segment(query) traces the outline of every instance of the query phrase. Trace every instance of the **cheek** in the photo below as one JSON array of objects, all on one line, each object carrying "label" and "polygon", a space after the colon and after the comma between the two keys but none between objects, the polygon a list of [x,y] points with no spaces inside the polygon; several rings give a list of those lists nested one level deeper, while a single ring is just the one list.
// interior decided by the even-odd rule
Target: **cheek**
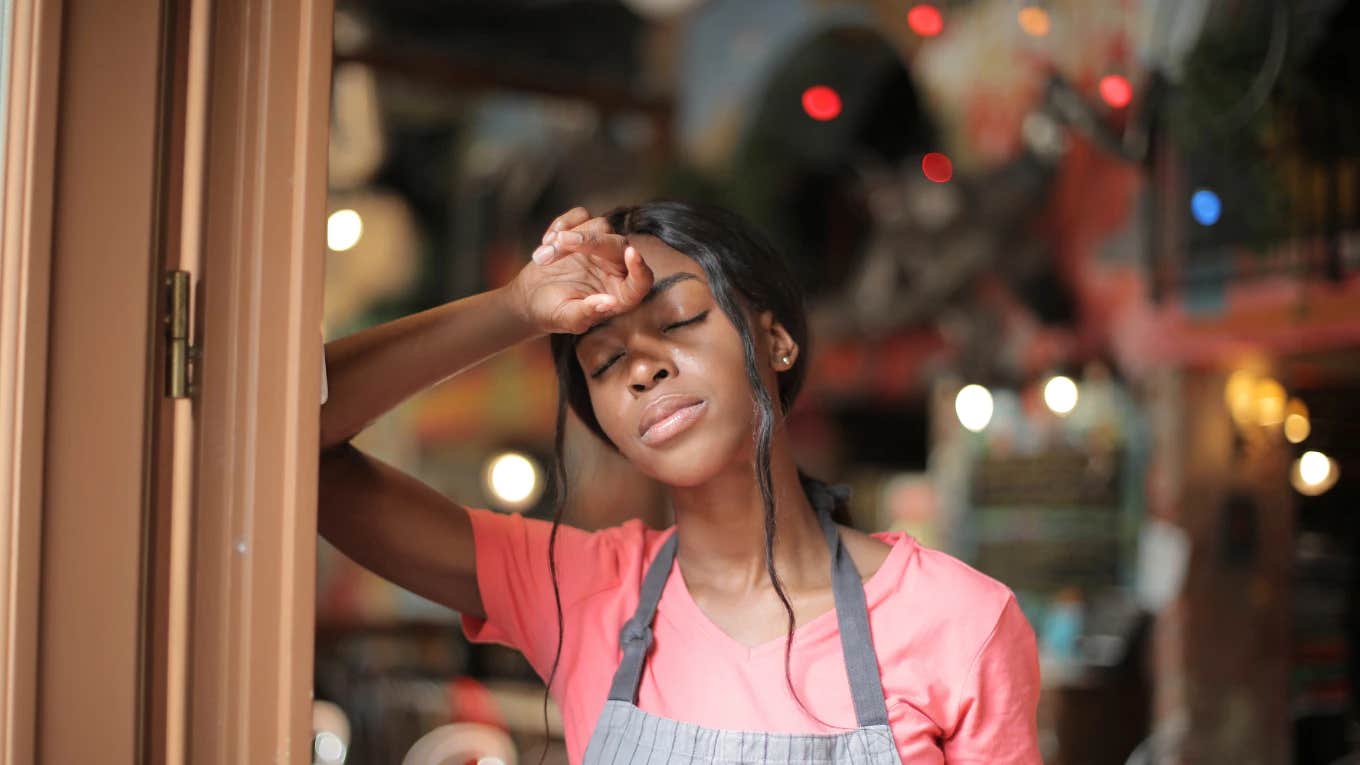
[{"label": "cheek", "polygon": [[592,385],[589,389],[590,399],[594,415],[602,430],[616,446],[626,447],[626,423],[622,422],[623,418],[621,414],[623,404],[610,398],[610,394],[605,387]]}]

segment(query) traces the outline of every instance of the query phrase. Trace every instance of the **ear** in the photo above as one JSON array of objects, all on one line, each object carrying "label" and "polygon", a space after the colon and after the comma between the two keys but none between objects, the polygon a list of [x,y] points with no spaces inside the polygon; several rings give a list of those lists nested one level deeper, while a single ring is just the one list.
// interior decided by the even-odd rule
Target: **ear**
[{"label": "ear", "polygon": [[797,362],[800,349],[783,324],[775,320],[773,312],[768,309],[760,313],[759,322],[763,343],[769,356],[771,366],[778,372],[783,372],[793,367]]}]

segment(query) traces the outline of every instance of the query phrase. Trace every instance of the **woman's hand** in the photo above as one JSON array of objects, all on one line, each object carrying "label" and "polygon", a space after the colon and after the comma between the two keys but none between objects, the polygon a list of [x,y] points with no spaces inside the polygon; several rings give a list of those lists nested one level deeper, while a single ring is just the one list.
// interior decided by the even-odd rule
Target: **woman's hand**
[{"label": "woman's hand", "polygon": [[614,234],[604,218],[591,218],[586,209],[578,207],[558,217],[550,226],[533,258],[508,286],[517,310],[540,332],[580,334],[603,319],[636,307],[652,286],[653,274],[634,247],[628,245],[624,237]]}]

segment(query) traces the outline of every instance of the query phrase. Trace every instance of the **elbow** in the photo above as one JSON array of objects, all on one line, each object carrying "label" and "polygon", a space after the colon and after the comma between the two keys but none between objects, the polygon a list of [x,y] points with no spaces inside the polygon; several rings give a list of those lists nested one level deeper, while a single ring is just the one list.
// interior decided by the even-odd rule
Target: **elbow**
[{"label": "elbow", "polygon": [[333,443],[328,443],[323,439],[320,451],[320,466],[323,478],[327,472],[334,471],[338,466],[352,462],[357,450],[349,439],[341,439]]},{"label": "elbow", "polygon": [[323,457],[330,451],[336,450],[348,445],[356,434],[342,425],[335,411],[328,412],[325,404],[322,404],[319,422],[319,445]]}]

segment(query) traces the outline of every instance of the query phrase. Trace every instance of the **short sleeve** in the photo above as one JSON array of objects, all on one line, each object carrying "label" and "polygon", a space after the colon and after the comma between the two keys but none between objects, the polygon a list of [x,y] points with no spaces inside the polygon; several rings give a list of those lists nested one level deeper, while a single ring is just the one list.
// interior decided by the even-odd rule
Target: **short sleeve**
[{"label": "short sleeve", "polygon": [[[519,650],[543,677],[551,667],[557,644],[557,613],[547,551],[552,523],[515,514],[504,514],[485,509],[468,508],[474,535],[477,580],[486,618],[461,615],[462,628],[469,641],[498,643]],[[601,590],[618,587],[620,576],[616,541],[607,532],[588,532],[566,525],[559,525],[555,547],[557,582],[564,614],[577,602]]]},{"label": "short sleeve", "polygon": [[982,645],[967,671],[960,692],[961,705],[955,730],[944,742],[946,761],[952,763],[988,763],[994,765],[1041,765],[1037,736],[1037,712],[1040,689],[1040,676],[1035,634],[1012,594],[1008,599],[992,631]]}]

